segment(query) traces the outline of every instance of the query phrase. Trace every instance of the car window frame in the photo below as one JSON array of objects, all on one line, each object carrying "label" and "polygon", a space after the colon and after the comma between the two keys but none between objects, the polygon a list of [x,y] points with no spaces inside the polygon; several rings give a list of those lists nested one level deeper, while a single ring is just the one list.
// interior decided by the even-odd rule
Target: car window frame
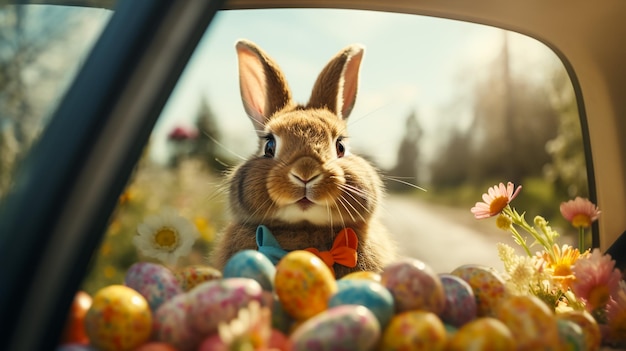
[{"label": "car window frame", "polygon": [[[93,253],[99,244],[118,199],[146,145],[153,127],[185,66],[213,17],[224,1],[184,1],[152,0],[148,1],[119,1],[111,18],[61,102],[46,129],[16,174],[15,185],[0,209],[0,246],[0,263],[3,268],[3,286],[0,290],[0,315],[4,318],[0,349],[19,350],[54,349],[63,326],[57,318],[66,314],[73,297],[68,291],[76,291],[85,274]],[[6,317],[13,316],[9,324]]]}]

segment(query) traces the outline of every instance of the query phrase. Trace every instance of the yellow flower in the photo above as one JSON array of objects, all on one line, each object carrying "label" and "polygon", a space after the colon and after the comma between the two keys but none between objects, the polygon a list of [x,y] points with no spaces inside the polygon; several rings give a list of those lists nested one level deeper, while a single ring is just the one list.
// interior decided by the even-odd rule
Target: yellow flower
[{"label": "yellow flower", "polygon": [[578,249],[567,245],[560,247],[554,243],[551,252],[552,253],[544,251],[537,253],[537,256],[544,261],[544,267],[549,274],[551,274],[553,280],[560,283],[563,291],[566,291],[569,287],[571,283],[575,278],[573,271],[573,266],[581,255]]}]

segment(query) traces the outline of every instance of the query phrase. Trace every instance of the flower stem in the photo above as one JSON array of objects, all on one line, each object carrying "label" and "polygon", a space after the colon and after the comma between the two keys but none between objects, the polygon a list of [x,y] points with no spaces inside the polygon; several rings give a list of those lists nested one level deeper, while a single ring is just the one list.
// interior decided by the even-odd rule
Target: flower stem
[{"label": "flower stem", "polygon": [[584,252],[584,228],[585,227],[581,226],[579,228],[579,252]]}]

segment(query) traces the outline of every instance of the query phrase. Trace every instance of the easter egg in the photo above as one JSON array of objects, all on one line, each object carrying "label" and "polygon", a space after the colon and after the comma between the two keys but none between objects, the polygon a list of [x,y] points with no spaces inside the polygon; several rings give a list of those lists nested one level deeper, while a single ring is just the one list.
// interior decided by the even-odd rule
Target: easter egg
[{"label": "easter egg", "polygon": [[56,351],[96,351],[96,350],[88,345],[75,343],[72,343],[68,344],[63,344],[54,349]]},{"label": "easter egg", "polygon": [[132,265],[128,270],[125,277],[125,285],[139,292],[148,302],[153,311],[157,309],[162,303],[176,295],[182,293],[183,291],[178,281],[172,272],[164,266],[158,264],[146,262],[139,262]]},{"label": "easter egg", "polygon": [[313,347],[317,350],[373,350],[380,336],[381,331],[379,323],[371,311],[362,306],[352,305],[343,305],[331,308],[310,318],[299,326],[290,336],[293,351],[309,351]]},{"label": "easter egg", "polygon": [[187,317],[190,313],[193,307],[188,293],[184,293],[175,296],[161,305],[154,313],[153,338],[155,341],[167,343],[179,350],[189,350],[194,349],[201,340],[202,336],[193,329],[188,323]]},{"label": "easter egg", "polygon": [[594,317],[588,311],[582,311],[573,310],[557,313],[556,316],[557,320],[563,319],[571,321],[580,326],[584,336],[587,350],[597,350],[600,348],[602,340],[602,334],[599,326]]},{"label": "easter egg", "polygon": [[470,285],[459,277],[447,274],[440,274],[440,279],[444,288],[445,302],[445,307],[439,316],[443,322],[459,327],[472,320],[477,317],[477,308],[476,299]]},{"label": "easter egg", "polygon": [[203,283],[197,286],[188,293],[191,306],[191,310],[188,314],[187,322],[194,330],[203,335],[208,335],[217,331],[217,327],[220,322],[229,322],[237,316],[239,309],[246,307],[252,301],[262,302],[263,298],[263,290],[258,282],[252,279],[246,278],[227,278],[219,280],[215,280]]},{"label": "easter egg", "polygon": [[431,312],[418,310],[413,310],[396,314],[391,320],[389,324],[383,333],[380,349],[388,351],[400,350],[407,351],[435,351],[444,350],[447,338],[444,325],[437,315]]},{"label": "easter egg", "polygon": [[505,282],[498,271],[491,267],[480,265],[469,264],[458,267],[449,274],[460,277],[470,285],[476,298],[477,310],[477,316],[494,316],[495,309],[499,304],[501,300],[507,296]]},{"label": "easter egg", "polygon": [[393,295],[395,302],[396,312],[401,312],[418,309],[432,312],[438,314],[443,310],[445,303],[445,297],[443,287],[439,278],[430,267],[421,261],[416,259],[407,258],[384,267],[381,276],[381,284],[387,288]]},{"label": "easter egg", "polygon": [[550,349],[552,347],[556,348],[559,342],[558,332],[556,318],[554,314],[543,301],[533,295],[522,295],[520,296],[510,296],[502,300],[496,311],[496,317],[506,325],[512,333],[517,343],[519,349],[530,350]]},{"label": "easter egg", "polygon": [[64,328],[63,334],[61,338],[61,344],[70,344],[74,343],[79,344],[89,344],[89,339],[86,333],[84,325],[84,320],[88,310],[92,303],[92,297],[84,291],[78,291],[74,296],[66,322]]},{"label": "easter egg", "polygon": [[381,281],[381,275],[378,273],[367,271],[356,271],[348,274],[342,277],[340,280],[352,280],[356,279],[361,280],[368,280],[380,283]]},{"label": "easter egg", "polygon": [[367,307],[376,317],[383,328],[387,325],[393,315],[395,310],[393,297],[389,291],[379,283],[367,280],[344,280],[338,282],[338,291],[329,299],[328,308],[341,305],[361,305]]},{"label": "easter egg", "polygon": [[517,350],[515,340],[512,333],[506,325],[497,319],[492,317],[481,317],[467,323],[460,328],[451,336],[447,346],[446,351],[464,351],[468,350],[477,351],[513,351]]},{"label": "easter egg", "polygon": [[135,349],[134,351],[179,351],[171,345],[166,343],[160,342],[149,342]]},{"label": "easter egg", "polygon": [[143,344],[149,339],[152,328],[152,314],[147,301],[140,293],[126,286],[120,285],[112,285],[101,289],[93,296],[91,305],[85,317],[85,328],[91,344],[99,350],[110,351],[131,350]]},{"label": "easter egg", "polygon": [[263,254],[255,250],[244,250],[238,252],[229,259],[223,269],[223,278],[229,278],[240,277],[253,279],[257,281],[265,291],[273,291],[274,277],[275,277],[276,269],[272,262]]},{"label": "easter egg", "polygon": [[294,320],[285,310],[282,304],[275,294],[273,300],[270,306],[271,308],[271,312],[272,328],[276,329],[284,333],[288,333],[291,329]]},{"label": "easter egg", "polygon": [[585,335],[581,327],[573,321],[561,318],[557,318],[557,325],[559,336],[560,343],[563,351],[584,351],[588,349],[586,346],[586,340]]},{"label": "easter egg", "polygon": [[329,299],[337,290],[337,283],[331,271],[322,260],[312,253],[304,250],[298,250],[290,252],[281,259],[276,266],[275,285],[275,290],[285,311],[290,315],[296,319],[302,320],[307,319],[327,309]]},{"label": "easter egg", "polygon": [[190,265],[192,266],[187,266],[175,272],[174,274],[178,281],[183,291],[188,291],[201,283],[222,278],[222,273],[218,270],[212,267],[207,266],[195,265]]}]

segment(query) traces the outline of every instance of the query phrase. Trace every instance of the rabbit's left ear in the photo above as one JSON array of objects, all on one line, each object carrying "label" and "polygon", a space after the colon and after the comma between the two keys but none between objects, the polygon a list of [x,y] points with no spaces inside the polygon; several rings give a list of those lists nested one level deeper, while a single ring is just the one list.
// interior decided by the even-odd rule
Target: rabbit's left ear
[{"label": "rabbit's left ear", "polygon": [[354,44],[345,48],[341,51],[327,64],[318,77],[313,89],[307,108],[326,108],[343,119],[347,119],[355,103],[357,94],[359,71],[364,52],[364,47],[358,44]]}]

